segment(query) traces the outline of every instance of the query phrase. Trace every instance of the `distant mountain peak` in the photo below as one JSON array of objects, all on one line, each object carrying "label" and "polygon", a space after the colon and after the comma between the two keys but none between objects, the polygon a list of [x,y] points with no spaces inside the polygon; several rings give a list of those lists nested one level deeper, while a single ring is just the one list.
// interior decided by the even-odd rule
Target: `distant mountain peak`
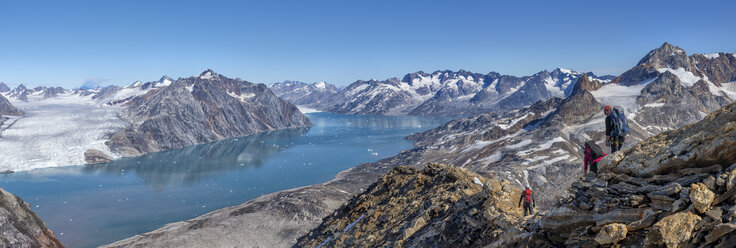
[{"label": "distant mountain peak", "polygon": [[553,72],[555,71],[566,74],[571,74],[578,73],[572,70],[559,67],[557,67],[557,68],[553,70]]},{"label": "distant mountain peak", "polygon": [[683,62],[682,60],[687,58],[686,52],[681,48],[673,45],[667,42],[666,41],[663,45],[656,49],[652,50],[645,56],[641,59],[637,65],[648,65],[652,66],[656,68],[669,67],[676,67],[674,66],[682,67]]},{"label": "distant mountain peak", "polygon": [[218,74],[213,71],[214,70],[208,69],[206,70],[200,74],[199,78],[202,79],[210,79],[218,75]]}]

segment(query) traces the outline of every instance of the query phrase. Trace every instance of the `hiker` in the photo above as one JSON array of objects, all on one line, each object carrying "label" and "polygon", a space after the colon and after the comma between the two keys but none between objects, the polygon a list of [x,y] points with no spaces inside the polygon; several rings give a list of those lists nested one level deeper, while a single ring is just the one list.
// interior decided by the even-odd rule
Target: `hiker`
[{"label": "hiker", "polygon": [[613,108],[610,106],[604,106],[604,114],[606,115],[605,122],[606,132],[605,130],[606,140],[605,139],[606,145],[611,147],[611,153],[615,153],[616,151],[620,150],[622,146],[625,141],[625,136],[629,131],[629,130],[623,110],[621,107],[617,107]]},{"label": "hiker", "polygon": [[590,171],[597,174],[598,170],[598,162],[608,154],[603,153],[602,149],[596,144],[592,140],[585,143],[583,148],[584,152],[584,175],[588,173],[588,168],[590,168]]},{"label": "hiker", "polygon": [[525,185],[525,189],[522,193],[519,203],[519,207],[521,207],[521,202],[524,201],[524,216],[526,216],[530,214],[533,214],[533,208],[535,208],[535,201],[531,190],[529,185]]}]

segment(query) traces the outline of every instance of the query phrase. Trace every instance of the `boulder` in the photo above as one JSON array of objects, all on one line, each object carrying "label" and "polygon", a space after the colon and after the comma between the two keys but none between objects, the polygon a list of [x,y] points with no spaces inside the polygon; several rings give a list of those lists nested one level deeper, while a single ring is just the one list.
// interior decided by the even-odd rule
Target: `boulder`
[{"label": "boulder", "polygon": [[626,238],[627,230],[626,225],[619,223],[612,223],[614,224],[609,224],[603,227],[596,237],[595,236],[595,241],[602,245],[609,244],[614,244]]},{"label": "boulder", "polygon": [[111,157],[107,155],[103,152],[95,149],[89,149],[91,150],[87,150],[84,154],[86,163],[89,164],[94,164],[105,163],[113,161]]},{"label": "boulder", "polygon": [[692,237],[692,233],[697,223],[701,221],[701,217],[689,212],[681,212],[664,218],[655,224],[652,229],[648,234],[645,243],[648,245],[660,245],[664,244],[668,247],[680,247],[688,243]]},{"label": "boulder", "polygon": [[701,183],[696,183],[691,186],[691,191],[689,195],[690,200],[692,201],[693,205],[697,211],[701,213],[705,213],[710,207],[716,195],[710,190],[709,190],[707,186]]}]

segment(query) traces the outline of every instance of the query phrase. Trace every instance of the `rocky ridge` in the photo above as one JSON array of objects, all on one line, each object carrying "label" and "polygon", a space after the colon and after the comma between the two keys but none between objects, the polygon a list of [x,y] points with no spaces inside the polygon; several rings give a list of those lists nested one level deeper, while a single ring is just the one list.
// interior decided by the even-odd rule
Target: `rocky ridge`
[{"label": "rocky ridge", "polygon": [[521,234],[522,230],[517,225],[523,214],[517,206],[522,191],[505,180],[487,179],[468,170],[448,165],[430,163],[421,169],[400,166],[381,177],[364,192],[354,197],[328,217],[316,228],[297,242],[293,247],[450,247],[454,246],[477,247],[499,242],[503,232]]},{"label": "rocky ridge", "polygon": [[64,247],[64,245],[55,238],[54,234],[51,230],[47,229],[43,221],[30,210],[30,206],[20,198],[0,188],[0,234],[0,247]]},{"label": "rocky ridge", "polygon": [[[585,247],[589,246],[619,244],[625,246],[656,246],[679,247],[691,246],[728,247],[736,241],[736,184],[736,103],[708,115],[701,121],[676,130],[664,132],[627,149],[607,157],[601,161],[599,174],[587,176],[572,185],[570,197],[565,198],[540,220],[538,230],[552,246]],[[622,229],[618,234],[610,233]]]}]

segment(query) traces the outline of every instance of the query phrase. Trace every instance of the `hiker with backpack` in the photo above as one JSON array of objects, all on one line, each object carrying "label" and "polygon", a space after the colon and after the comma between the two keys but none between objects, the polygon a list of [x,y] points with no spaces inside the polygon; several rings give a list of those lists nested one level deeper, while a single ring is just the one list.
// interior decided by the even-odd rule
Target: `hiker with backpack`
[{"label": "hiker with backpack", "polygon": [[521,207],[522,200],[524,203],[524,216],[526,216],[530,214],[533,214],[533,208],[535,208],[535,201],[531,190],[529,185],[525,185],[525,189],[522,193],[519,203],[519,207]]},{"label": "hiker with backpack", "polygon": [[615,153],[616,151],[620,150],[622,146],[625,141],[625,135],[629,133],[629,129],[623,109],[623,108],[617,106],[613,108],[610,106],[604,106],[604,113],[606,116],[605,121],[606,133],[605,131],[606,139],[606,145],[611,147],[611,153]]},{"label": "hiker with backpack", "polygon": [[598,162],[608,154],[603,153],[602,149],[593,141],[589,141],[584,144],[583,150],[584,152],[584,175],[588,173],[588,168],[590,168],[590,171],[597,174],[598,170]]}]

